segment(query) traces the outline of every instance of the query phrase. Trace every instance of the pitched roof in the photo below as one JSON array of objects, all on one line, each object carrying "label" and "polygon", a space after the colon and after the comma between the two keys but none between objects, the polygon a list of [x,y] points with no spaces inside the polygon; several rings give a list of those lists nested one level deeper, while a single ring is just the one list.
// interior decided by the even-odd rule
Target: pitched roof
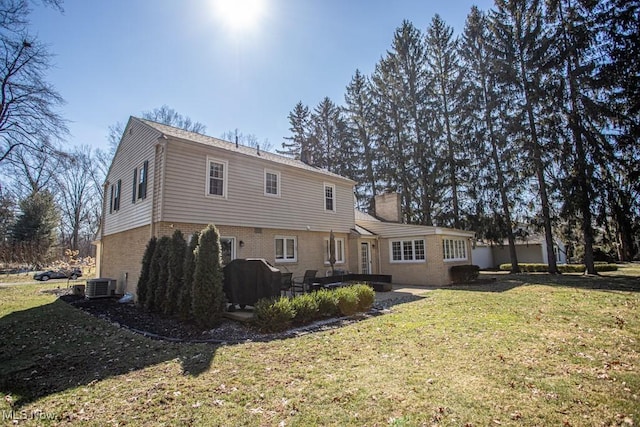
[{"label": "pitched roof", "polygon": [[358,221],[376,221],[380,222],[378,219],[371,215],[367,213],[363,212],[358,209],[355,209],[355,220]]},{"label": "pitched roof", "polygon": [[237,153],[251,157],[262,159],[283,165],[322,174],[332,178],[347,181],[351,183],[355,183],[353,180],[317,167],[307,164],[299,160],[266,151],[259,150],[256,148],[230,142],[220,139],[155,122],[150,120],[132,117],[132,119],[137,120],[155,129],[168,137],[185,140],[217,148]]},{"label": "pitched roof", "polygon": [[383,222],[368,214],[356,209],[355,213],[356,229],[359,233],[361,229],[369,233],[377,235],[386,238],[396,238],[425,235],[440,234],[464,237],[473,237],[475,233],[473,232],[449,228],[388,222]]}]

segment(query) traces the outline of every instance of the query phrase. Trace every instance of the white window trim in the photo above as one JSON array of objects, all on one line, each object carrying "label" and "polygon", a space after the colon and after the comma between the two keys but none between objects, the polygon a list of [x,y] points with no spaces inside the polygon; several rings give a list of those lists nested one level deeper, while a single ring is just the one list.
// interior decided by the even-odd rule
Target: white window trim
[{"label": "white window trim", "polygon": [[[325,212],[331,212],[335,213],[336,211],[337,204],[336,197],[336,188],[335,184],[327,183],[323,183],[323,208]],[[327,209],[326,206],[326,188],[328,187],[332,188],[333,202],[333,209],[331,210]]]},{"label": "white window trim", "polygon": [[[389,263],[426,263],[427,256],[426,251],[426,240],[421,237],[409,237],[405,238],[397,238],[389,241]],[[406,241],[410,241],[412,245],[412,253],[414,259],[406,260],[405,259],[397,260],[393,260],[393,242],[400,242],[401,246],[401,254],[402,258],[404,258],[403,242],[408,242]],[[415,259],[416,252],[415,243],[417,241],[422,241],[424,250],[424,259]]]},{"label": "white window trim", "polygon": [[[444,237],[442,241],[443,259],[444,262],[453,262],[464,261],[468,260],[468,255],[469,249],[467,246],[467,240],[459,238],[448,238]],[[464,246],[465,257],[446,258],[446,255],[444,247],[446,240],[454,242],[462,242]],[[453,251],[454,249],[454,256],[456,251],[455,246],[458,243],[454,243]]]},{"label": "white window trim", "polygon": [[[269,169],[265,169],[264,172],[264,195],[268,197],[273,197],[280,198],[281,196],[281,173],[278,171],[273,170]],[[267,174],[271,174],[276,175],[277,179],[277,194],[268,193],[267,190]]]},{"label": "white window trim", "polygon": [[[205,179],[205,196],[210,198],[221,199],[227,199],[228,189],[228,178],[229,174],[228,161],[208,156],[207,157]],[[210,164],[213,162],[223,164],[224,168],[223,175],[223,194],[221,195],[210,194]]]},{"label": "white window trim", "polygon": [[[275,263],[293,263],[297,262],[297,254],[298,250],[297,243],[297,237],[295,236],[276,235],[274,238],[274,257]],[[293,240],[294,244],[294,249],[293,258],[280,258],[282,259],[277,258],[276,241],[283,239],[283,249],[286,256],[286,246],[287,248],[286,241],[289,240]]]},{"label": "white window trim", "polygon": [[[336,260],[335,264],[346,264],[345,255],[346,250],[345,243],[345,238],[335,238],[334,244],[335,246]],[[330,238],[325,236],[324,241],[324,254],[325,258],[324,263],[326,265],[330,265],[329,259],[329,255],[328,251]],[[338,244],[339,240],[342,244],[342,259],[338,259]]]}]

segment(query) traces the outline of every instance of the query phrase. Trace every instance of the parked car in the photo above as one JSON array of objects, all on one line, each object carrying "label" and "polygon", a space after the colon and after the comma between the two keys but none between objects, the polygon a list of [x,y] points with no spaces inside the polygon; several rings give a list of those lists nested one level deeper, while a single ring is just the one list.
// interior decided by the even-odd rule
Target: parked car
[{"label": "parked car", "polygon": [[42,281],[46,281],[50,279],[57,279],[66,278],[74,280],[82,276],[82,272],[79,268],[75,268],[70,270],[56,270],[58,271],[49,270],[37,273],[32,277],[36,280]]}]

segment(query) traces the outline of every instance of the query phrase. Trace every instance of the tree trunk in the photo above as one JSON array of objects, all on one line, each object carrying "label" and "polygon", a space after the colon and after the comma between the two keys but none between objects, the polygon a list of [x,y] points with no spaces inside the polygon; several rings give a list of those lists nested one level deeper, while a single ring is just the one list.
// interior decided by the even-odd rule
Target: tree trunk
[{"label": "tree trunk", "polygon": [[511,266],[510,274],[520,273],[515,242],[515,238],[511,223],[511,215],[508,196],[506,190],[504,176],[498,152],[495,134],[488,107],[488,99],[486,86],[486,82],[483,82],[483,93],[485,105],[485,120],[489,134],[489,139],[492,149],[492,158],[497,177],[498,188],[500,195],[504,219],[507,226],[507,233]]},{"label": "tree trunk", "polygon": [[527,144],[532,155],[538,183],[541,202],[541,208],[542,212],[547,250],[548,272],[551,274],[559,274],[557,266],[555,254],[553,250],[554,246],[549,202],[546,181],[544,175],[544,164],[542,156],[532,103],[530,96],[529,82],[526,77],[526,69],[521,59],[520,64],[524,87],[525,105],[528,121],[531,141]]},{"label": "tree trunk", "polygon": [[581,229],[584,241],[584,262],[587,274],[597,275],[594,263],[593,245],[594,241],[592,222],[591,204],[588,179],[586,170],[587,168],[587,163],[582,132],[582,127],[580,124],[580,114],[578,110],[578,97],[577,88],[578,84],[576,80],[575,73],[579,67],[577,51],[568,39],[567,29],[565,27],[565,20],[561,1],[557,5],[563,33],[564,46],[568,53],[566,60],[566,69],[569,93],[569,123],[575,148],[577,181],[578,187],[578,204],[582,217]]}]

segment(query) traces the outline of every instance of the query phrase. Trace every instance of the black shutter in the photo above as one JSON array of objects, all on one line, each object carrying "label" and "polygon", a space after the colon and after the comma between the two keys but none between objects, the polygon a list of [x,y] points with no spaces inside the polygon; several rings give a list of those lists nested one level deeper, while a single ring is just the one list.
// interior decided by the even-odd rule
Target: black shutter
[{"label": "black shutter", "polygon": [[121,192],[121,180],[118,180],[117,185],[117,189],[116,191],[117,195],[114,208],[117,212],[120,208]]},{"label": "black shutter", "polygon": [[137,181],[137,168],[134,168],[133,174],[133,178],[132,197],[132,203],[135,203],[136,199]]}]

